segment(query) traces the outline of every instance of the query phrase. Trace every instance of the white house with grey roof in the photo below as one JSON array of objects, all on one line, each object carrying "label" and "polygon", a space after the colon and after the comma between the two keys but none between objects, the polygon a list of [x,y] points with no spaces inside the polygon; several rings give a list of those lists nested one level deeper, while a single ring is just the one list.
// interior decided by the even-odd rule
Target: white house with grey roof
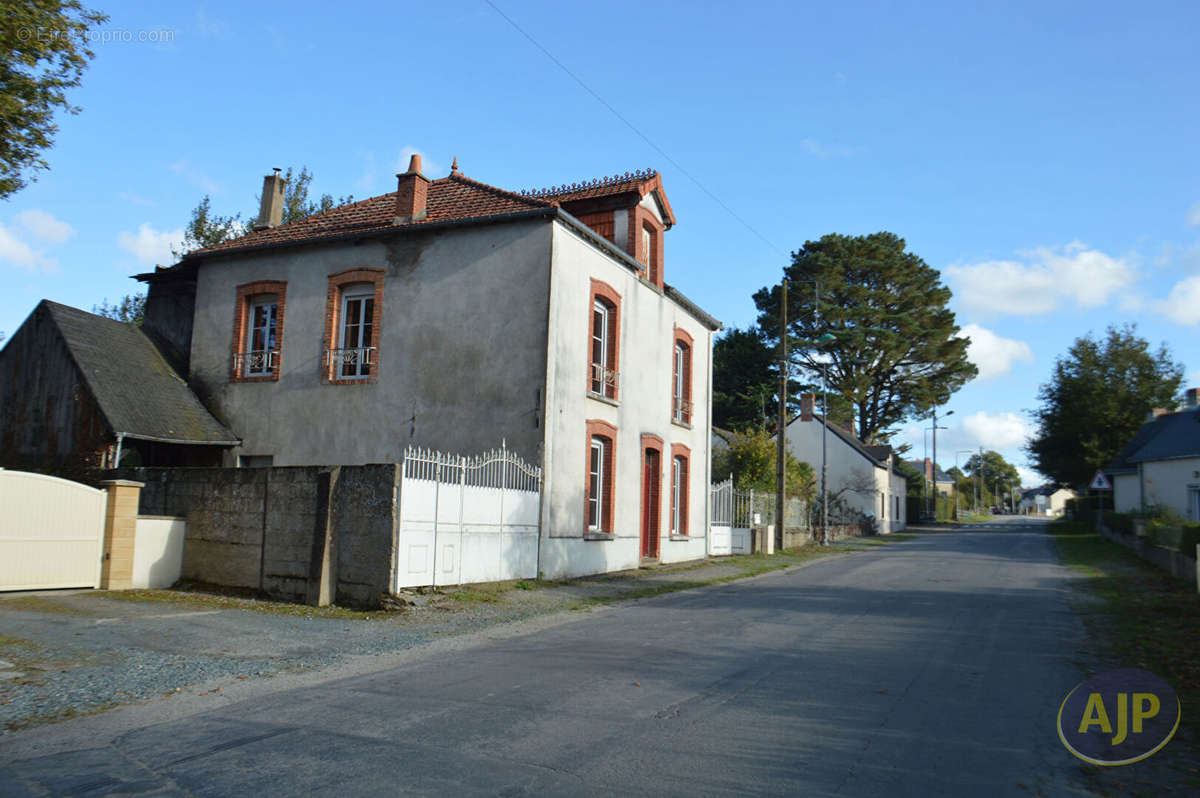
[{"label": "white house with grey roof", "polygon": [[906,504],[907,480],[900,471],[894,450],[888,445],[867,446],[849,431],[814,411],[815,396],[807,394],[801,397],[801,413],[792,419],[786,427],[786,446],[794,458],[810,464],[820,487],[822,450],[826,467],[826,487],[829,495],[837,498],[853,510],[872,519],[878,532],[884,533],[901,531],[906,528]]},{"label": "white house with grey roof", "polygon": [[1200,389],[1192,388],[1185,393],[1185,407],[1177,412],[1155,411],[1151,418],[1142,426],[1114,461],[1104,469],[1113,485],[1116,512],[1129,513],[1157,506],[1167,507],[1192,522],[1200,522]]}]

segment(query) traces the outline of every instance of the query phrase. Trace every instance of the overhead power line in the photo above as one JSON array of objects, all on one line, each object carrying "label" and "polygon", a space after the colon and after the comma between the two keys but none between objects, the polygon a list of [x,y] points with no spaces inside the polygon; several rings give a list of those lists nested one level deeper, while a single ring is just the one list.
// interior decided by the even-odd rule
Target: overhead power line
[{"label": "overhead power line", "polygon": [[673,167],[692,182],[727,213],[766,245],[782,256],[787,258],[788,254],[778,247],[738,214],[674,159],[571,70],[537,40],[500,9],[492,0],[483,0],[513,28],[523,36],[575,82],[661,156]]}]

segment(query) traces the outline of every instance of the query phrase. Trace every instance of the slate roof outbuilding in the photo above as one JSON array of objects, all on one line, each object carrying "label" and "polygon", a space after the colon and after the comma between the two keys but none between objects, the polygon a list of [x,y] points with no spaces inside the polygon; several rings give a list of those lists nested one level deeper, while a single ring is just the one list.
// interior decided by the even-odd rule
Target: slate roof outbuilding
[{"label": "slate roof outbuilding", "polygon": [[236,436],[212,416],[147,336],[135,325],[106,318],[44,299],[40,305],[48,312],[89,389],[114,434],[155,441],[235,446],[239,442]]},{"label": "slate roof outbuilding", "polygon": [[1193,407],[1178,412],[1162,414],[1144,424],[1112,463],[1105,469],[1105,473],[1129,473],[1135,471],[1138,463],[1174,459],[1200,457],[1200,407]]}]

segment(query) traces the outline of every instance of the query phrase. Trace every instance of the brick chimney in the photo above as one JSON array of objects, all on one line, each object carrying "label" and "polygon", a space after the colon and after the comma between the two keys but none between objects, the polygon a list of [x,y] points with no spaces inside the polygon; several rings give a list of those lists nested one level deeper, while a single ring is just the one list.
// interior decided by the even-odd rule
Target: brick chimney
[{"label": "brick chimney", "polygon": [[800,395],[800,408],[801,412],[800,419],[803,422],[809,422],[814,420],[815,394],[809,393]]},{"label": "brick chimney", "polygon": [[424,219],[427,215],[427,191],[430,180],[421,173],[421,155],[412,154],[408,171],[397,175],[398,183],[396,206],[393,224],[403,224]]},{"label": "brick chimney", "polygon": [[258,218],[252,227],[256,231],[275,227],[281,224],[284,199],[285,182],[279,173],[280,168],[274,168],[274,174],[265,176],[261,198],[260,213]]}]

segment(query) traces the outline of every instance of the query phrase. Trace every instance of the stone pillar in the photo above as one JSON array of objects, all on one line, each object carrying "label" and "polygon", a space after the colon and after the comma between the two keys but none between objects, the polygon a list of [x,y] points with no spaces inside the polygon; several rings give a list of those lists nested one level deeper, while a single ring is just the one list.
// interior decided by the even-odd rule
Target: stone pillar
[{"label": "stone pillar", "polygon": [[132,588],[132,582],[135,539],[140,493],[144,483],[126,480],[108,480],[100,483],[107,492],[107,505],[105,517],[105,535],[100,588],[116,590]]}]

